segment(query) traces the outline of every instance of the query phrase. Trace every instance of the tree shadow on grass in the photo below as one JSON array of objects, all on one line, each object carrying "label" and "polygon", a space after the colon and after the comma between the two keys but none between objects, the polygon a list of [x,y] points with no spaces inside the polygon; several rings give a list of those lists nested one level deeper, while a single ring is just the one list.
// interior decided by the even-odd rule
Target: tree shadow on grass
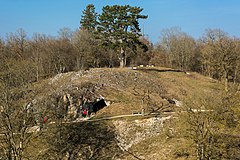
[{"label": "tree shadow on grass", "polygon": [[115,133],[113,129],[105,122],[80,122],[82,123],[77,123],[57,125],[52,127],[48,129],[50,134],[46,136],[48,145],[50,147],[49,151],[44,154],[38,159],[43,159],[47,157],[51,160],[50,156],[54,159],[60,159],[64,158],[72,160],[81,159],[88,159],[86,160],[96,159],[100,160],[103,159],[105,160],[118,158],[122,151],[118,146],[115,141]]}]

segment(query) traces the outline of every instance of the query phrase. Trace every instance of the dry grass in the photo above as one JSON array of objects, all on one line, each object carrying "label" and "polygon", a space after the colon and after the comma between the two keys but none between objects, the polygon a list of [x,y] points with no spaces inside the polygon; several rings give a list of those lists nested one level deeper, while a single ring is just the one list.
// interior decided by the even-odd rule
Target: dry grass
[{"label": "dry grass", "polygon": [[[196,101],[209,97],[209,95],[218,95],[220,91],[224,88],[222,84],[212,79],[200,75],[196,73],[192,73],[188,74],[166,68],[157,67],[153,68],[141,68],[136,70],[132,70],[127,68],[114,68],[110,69],[106,68],[96,69],[92,69],[88,71],[74,72],[59,75],[54,78],[35,84],[35,89],[37,90],[39,97],[43,98],[56,92],[65,92],[73,90],[77,87],[80,88],[86,84],[90,84],[99,88],[94,91],[94,95],[101,95],[113,103],[110,106],[106,107],[99,112],[96,117],[103,117],[127,114],[131,114],[133,110],[140,110],[143,106],[147,112],[153,107],[157,108],[163,104],[166,107],[174,107],[165,99],[176,99],[184,102],[190,99]],[[184,153],[184,151],[179,149],[190,145],[183,139],[177,136],[170,138],[166,135],[167,130],[163,130],[161,134],[157,136],[149,138],[130,148],[129,152],[140,158],[156,160],[161,159],[161,160],[176,159],[176,155]],[[128,160],[135,159],[133,155],[126,153],[120,158]],[[136,118],[129,118],[129,123]],[[184,155],[183,157],[179,157],[179,159],[185,159]],[[144,103],[142,106],[142,101],[144,98]],[[38,140],[35,144],[40,144]],[[40,146],[39,150],[45,146]],[[34,150],[32,153],[36,153]],[[150,106],[154,104],[155,106]]]},{"label": "dry grass", "polygon": [[[65,94],[72,91],[82,87],[89,83],[98,87],[99,89],[95,90],[95,95],[101,95],[105,97],[105,99],[111,101],[111,105],[100,112],[101,116],[108,115],[114,115],[129,114],[133,110],[140,110],[143,106],[146,110],[150,110],[150,104],[160,107],[163,103],[165,107],[169,105],[165,99],[176,99],[182,101],[186,101],[191,98],[197,101],[211,95],[216,95],[223,89],[223,85],[217,81],[200,75],[196,73],[187,74],[183,72],[172,70],[168,68],[155,67],[153,68],[140,68],[136,70],[132,70],[127,68],[110,68],[112,69],[104,68],[98,69],[98,68],[87,71],[72,72],[58,75],[48,80],[35,84],[34,89],[38,93],[38,97],[46,97],[54,93]],[[144,104],[142,105],[142,101],[144,98]]]}]

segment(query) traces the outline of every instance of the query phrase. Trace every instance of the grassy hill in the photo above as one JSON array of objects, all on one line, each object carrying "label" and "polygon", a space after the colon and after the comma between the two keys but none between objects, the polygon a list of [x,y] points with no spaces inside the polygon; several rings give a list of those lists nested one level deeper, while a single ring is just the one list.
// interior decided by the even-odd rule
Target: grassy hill
[{"label": "grassy hill", "polygon": [[[224,87],[221,83],[217,81],[192,72],[189,73],[167,68],[153,67],[138,67],[137,69],[127,68],[110,68],[92,69],[84,71],[66,73],[60,74],[50,79],[38,83],[33,86],[36,93],[36,106],[42,106],[49,115],[52,105],[57,96],[61,98],[65,95],[69,94],[73,100],[73,105],[77,105],[79,99],[85,96],[92,100],[102,96],[106,101],[110,101],[111,104],[99,111],[93,119],[122,115],[128,115],[134,112],[140,112],[144,109],[145,116],[140,116],[98,121],[63,124],[59,121],[54,124],[49,124],[40,136],[34,139],[31,144],[27,149],[27,153],[34,159],[39,159],[39,157],[53,157],[51,159],[57,159],[61,157],[72,159],[98,159],[174,159],[183,159],[187,157],[190,159],[194,159],[185,148],[191,144],[181,136],[181,123],[178,119],[178,111],[186,110],[185,103],[193,102],[191,108],[196,109],[201,106],[201,109],[212,109],[206,106],[196,105],[201,104],[202,100],[216,97],[210,100],[214,103],[220,100],[220,95]],[[49,121],[57,121],[50,117]],[[150,114],[155,112],[155,116]],[[38,149],[34,148],[37,144]],[[50,139],[52,143],[48,143]]]},{"label": "grassy hill", "polygon": [[127,68],[122,69],[118,68],[107,69],[109,68],[102,69],[92,69],[85,71],[73,72],[60,74],[50,79],[40,83],[36,84],[35,88],[38,88],[39,95],[43,98],[47,95],[59,94],[57,95],[65,94],[69,94],[77,98],[83,95],[93,99],[101,95],[107,100],[111,101],[111,105],[100,112],[98,115],[114,115],[129,114],[133,110],[141,110],[142,106],[148,112],[158,108],[159,106],[163,106],[163,108],[172,107],[168,102],[174,99],[181,101],[194,97],[196,101],[210,95],[215,95],[219,93],[219,91],[223,90],[223,85],[217,81],[200,75],[196,73],[187,73],[169,69],[170,68],[138,68],[134,70]]}]

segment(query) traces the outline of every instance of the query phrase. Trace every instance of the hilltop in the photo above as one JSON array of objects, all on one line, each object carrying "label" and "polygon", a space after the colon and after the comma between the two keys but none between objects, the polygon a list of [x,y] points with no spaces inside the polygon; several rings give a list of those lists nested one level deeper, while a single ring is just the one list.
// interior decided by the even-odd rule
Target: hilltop
[{"label": "hilltop", "polygon": [[[174,159],[179,145],[186,142],[184,139],[178,138],[168,140],[174,130],[175,125],[176,113],[187,110],[184,104],[194,99],[194,104],[199,103],[203,99],[205,99],[214,94],[216,98],[211,101],[218,101],[219,95],[224,86],[220,82],[193,72],[184,72],[168,68],[156,67],[131,67],[129,68],[98,68],[82,71],[65,73],[59,74],[54,77],[35,84],[33,88],[36,94],[33,105],[44,114],[48,114],[49,120],[48,129],[44,130],[41,136],[34,140],[27,150],[34,154],[29,156],[37,158],[47,156],[52,156],[54,160],[59,156],[68,157],[73,157],[69,159],[77,159],[78,156],[87,158],[94,157],[97,159],[133,159],[139,158],[140,159]],[[93,101],[101,97],[110,104],[97,112],[97,114],[88,121],[76,122],[77,118],[73,111],[59,113],[64,115],[64,120],[60,121],[54,114],[58,113],[60,108],[66,105],[63,101],[64,97],[68,96],[71,100],[68,105],[76,108],[84,96]],[[119,116],[120,118],[109,120],[103,119],[110,117]],[[121,115],[133,115],[137,115],[133,117],[121,117]],[[47,139],[55,139],[55,143],[49,143]],[[32,145],[38,145],[38,151],[33,149]],[[207,105],[200,108],[201,109],[209,109]],[[199,109],[193,105],[191,109]],[[56,125],[50,123],[53,121]],[[65,120],[67,124],[63,123]]]},{"label": "hilltop", "polygon": [[169,111],[175,110],[177,107],[173,104],[177,102],[182,102],[193,97],[196,101],[206,96],[218,94],[224,87],[217,81],[211,78],[205,77],[193,72],[184,72],[167,68],[145,67],[139,67],[135,69],[129,68],[119,69],[121,68],[110,68],[92,69],[84,71],[72,72],[59,74],[52,78],[44,81],[35,85],[35,89],[37,89],[38,95],[43,100],[44,96],[55,95],[61,95],[61,96],[69,94],[75,99],[81,98],[83,96],[87,96],[93,100],[101,96],[111,103],[111,105],[102,110],[97,116],[110,116],[126,114],[130,114],[134,111],[140,111],[143,107],[147,113],[151,112],[164,110]]},{"label": "hilltop", "polygon": [[[16,105],[17,109],[9,120],[4,122],[0,137],[8,139],[15,148],[22,151],[22,159],[103,159],[129,160],[140,159],[166,160],[173,159],[196,159],[198,155],[207,157],[211,151],[211,157],[220,157],[234,159],[238,158],[240,141],[239,132],[239,92],[225,92],[222,82],[206,77],[194,72],[186,72],[169,68],[148,66],[141,67],[115,68],[96,68],[58,74],[54,77],[23,86],[18,89],[14,88],[6,92],[14,96],[11,104]],[[7,120],[7,114],[1,106],[1,113],[3,120]],[[3,154],[10,143],[3,143],[5,148],[0,150]],[[4,126],[9,126],[7,122],[14,126],[5,132]],[[200,144],[204,149],[199,148]],[[88,115],[84,115],[85,110]]]}]

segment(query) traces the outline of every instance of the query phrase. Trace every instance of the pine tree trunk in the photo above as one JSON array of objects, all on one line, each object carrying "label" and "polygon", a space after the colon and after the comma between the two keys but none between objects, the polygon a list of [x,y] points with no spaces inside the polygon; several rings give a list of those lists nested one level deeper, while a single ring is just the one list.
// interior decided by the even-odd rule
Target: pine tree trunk
[{"label": "pine tree trunk", "polygon": [[120,68],[122,68],[126,66],[126,61],[125,52],[123,48],[121,48],[120,59]]},{"label": "pine tree trunk", "polygon": [[125,66],[124,59],[125,58],[121,57],[120,62],[120,68],[126,67]]}]

